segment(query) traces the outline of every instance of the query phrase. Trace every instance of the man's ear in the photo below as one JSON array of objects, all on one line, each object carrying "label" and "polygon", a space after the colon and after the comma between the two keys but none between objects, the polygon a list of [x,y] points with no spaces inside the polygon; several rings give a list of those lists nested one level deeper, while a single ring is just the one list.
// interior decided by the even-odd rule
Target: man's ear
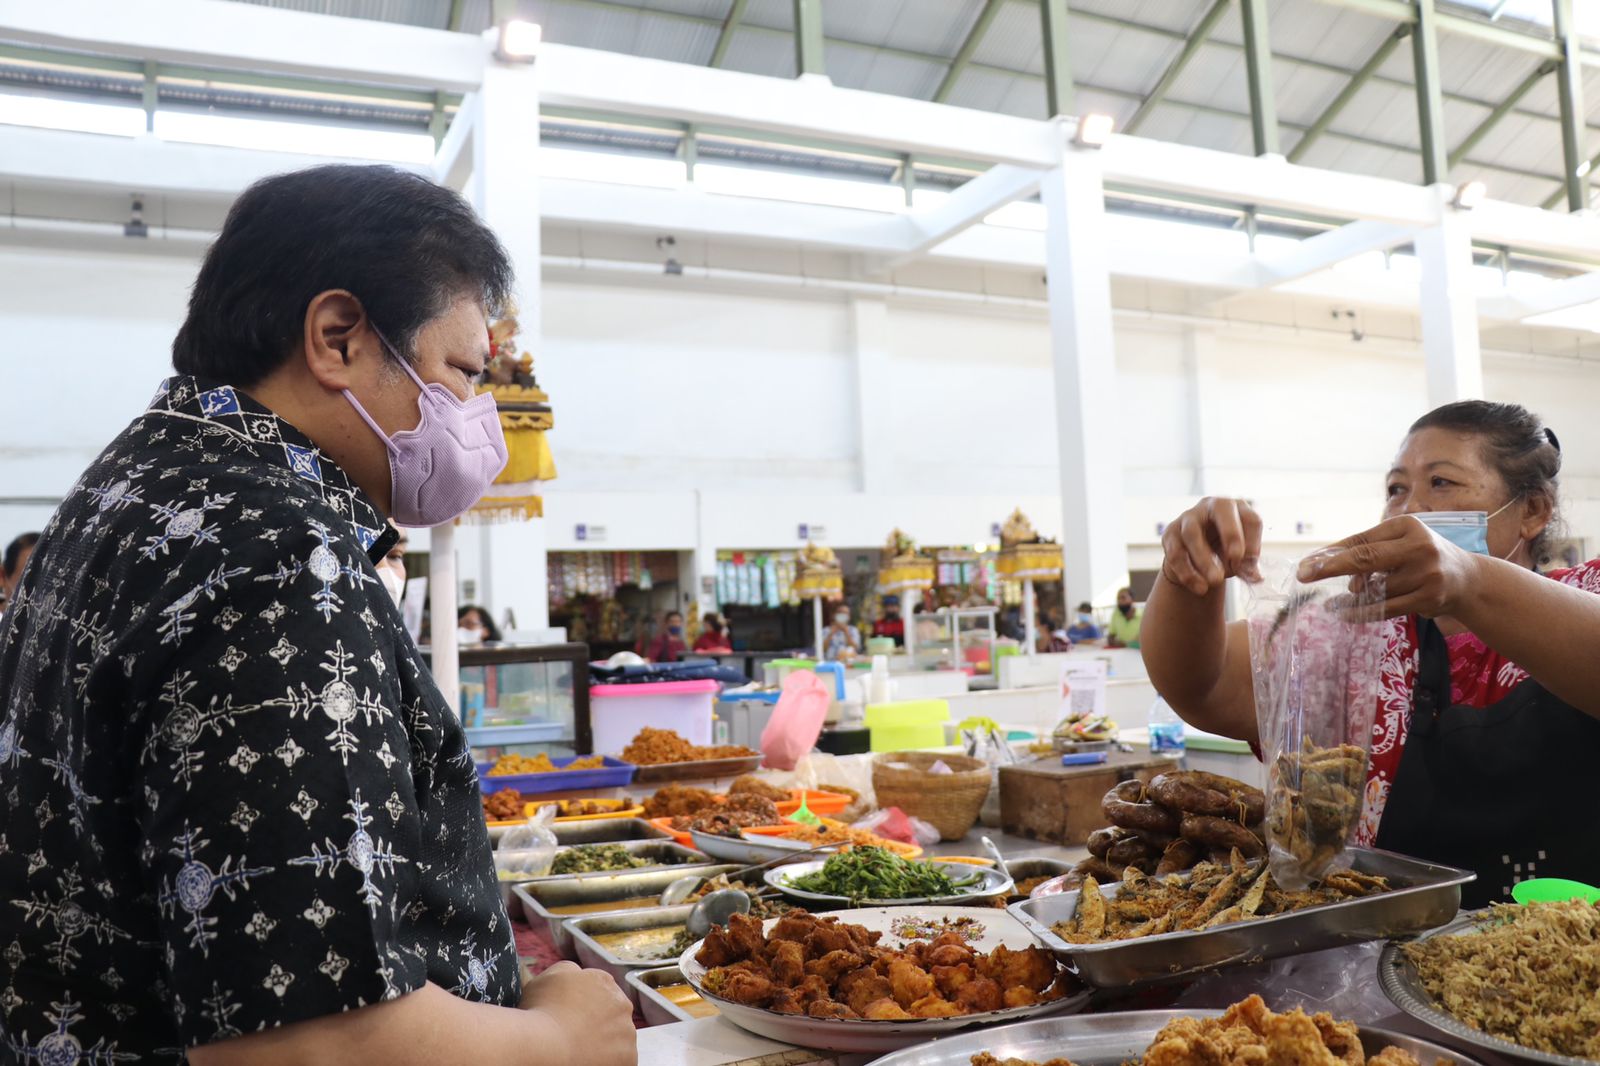
[{"label": "man's ear", "polygon": [[307,367],[315,380],[326,389],[337,391],[349,388],[357,376],[356,365],[364,358],[382,355],[381,351],[368,351],[378,344],[367,324],[364,307],[354,295],[344,290],[327,290],[316,295],[309,303],[305,317],[303,345]]}]

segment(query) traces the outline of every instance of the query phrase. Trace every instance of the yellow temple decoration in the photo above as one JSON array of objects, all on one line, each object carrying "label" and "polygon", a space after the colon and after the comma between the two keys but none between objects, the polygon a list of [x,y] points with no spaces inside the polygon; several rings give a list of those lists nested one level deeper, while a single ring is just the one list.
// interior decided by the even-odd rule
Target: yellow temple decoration
[{"label": "yellow temple decoration", "polygon": [[539,484],[556,478],[557,471],[545,432],[553,428],[553,412],[547,394],[539,388],[534,375],[532,356],[525,351],[517,354],[518,322],[514,306],[489,326],[491,353],[486,368],[486,381],[477,387],[477,392],[493,394],[508,452],[508,463],[487,494],[463,516],[465,520],[494,521],[522,521],[543,516]]},{"label": "yellow temple decoration", "polygon": [[935,564],[933,559],[919,552],[913,539],[897,528],[892,531],[886,543],[878,577],[879,593],[889,594],[912,590],[926,590],[933,586],[935,579]]},{"label": "yellow temple decoration", "polygon": [[1020,581],[1030,578],[1036,581],[1060,580],[1062,573],[1063,563],[1060,545],[1038,535],[1028,518],[1017,508],[1001,528],[1001,550],[996,557],[996,571],[999,576],[1009,581]]},{"label": "yellow temple decoration", "polygon": [[844,591],[842,569],[835,554],[830,548],[809,543],[797,556],[797,573],[792,586],[794,594],[801,599],[825,599],[841,597]]}]

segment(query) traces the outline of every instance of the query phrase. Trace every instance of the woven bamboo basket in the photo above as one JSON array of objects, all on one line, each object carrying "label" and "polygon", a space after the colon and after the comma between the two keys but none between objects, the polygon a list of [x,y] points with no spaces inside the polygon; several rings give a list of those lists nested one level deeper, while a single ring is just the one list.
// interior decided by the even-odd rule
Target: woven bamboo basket
[{"label": "woven bamboo basket", "polygon": [[[873,763],[873,785],[879,807],[898,806],[907,814],[924,820],[937,828],[943,840],[949,841],[963,838],[976,821],[992,784],[992,769],[981,760],[963,755],[910,751],[878,754]],[[949,774],[930,774],[927,769],[940,759],[955,772]],[[916,768],[907,770],[889,764],[906,764]]]}]

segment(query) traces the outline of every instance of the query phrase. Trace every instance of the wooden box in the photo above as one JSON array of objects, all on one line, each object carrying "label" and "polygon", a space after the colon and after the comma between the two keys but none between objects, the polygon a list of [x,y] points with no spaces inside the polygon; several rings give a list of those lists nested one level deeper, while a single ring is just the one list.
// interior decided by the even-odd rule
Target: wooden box
[{"label": "wooden box", "polygon": [[1101,801],[1106,792],[1120,782],[1132,779],[1148,782],[1158,774],[1178,767],[1173,760],[1154,758],[1145,753],[1127,754],[1111,752],[1106,763],[1087,766],[1062,766],[1057,756],[1000,768],[999,777],[1002,823],[1004,831],[1069,846],[1084,846],[1090,833],[1109,824],[1101,812]]}]

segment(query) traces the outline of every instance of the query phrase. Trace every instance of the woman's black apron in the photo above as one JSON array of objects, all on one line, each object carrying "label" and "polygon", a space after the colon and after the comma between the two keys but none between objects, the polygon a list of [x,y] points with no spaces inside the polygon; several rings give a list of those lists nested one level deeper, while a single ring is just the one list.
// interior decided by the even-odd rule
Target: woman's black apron
[{"label": "woman's black apron", "polygon": [[1600,885],[1600,812],[1595,785],[1600,779],[1600,721],[1560,700],[1530,678],[1487,709],[1452,705],[1449,657],[1445,638],[1434,621],[1416,620],[1421,653],[1407,737],[1375,842],[1381,848],[1475,871],[1479,878],[1463,889],[1462,906],[1469,909],[1508,899],[1514,883],[1536,876],[1563,877]]}]

